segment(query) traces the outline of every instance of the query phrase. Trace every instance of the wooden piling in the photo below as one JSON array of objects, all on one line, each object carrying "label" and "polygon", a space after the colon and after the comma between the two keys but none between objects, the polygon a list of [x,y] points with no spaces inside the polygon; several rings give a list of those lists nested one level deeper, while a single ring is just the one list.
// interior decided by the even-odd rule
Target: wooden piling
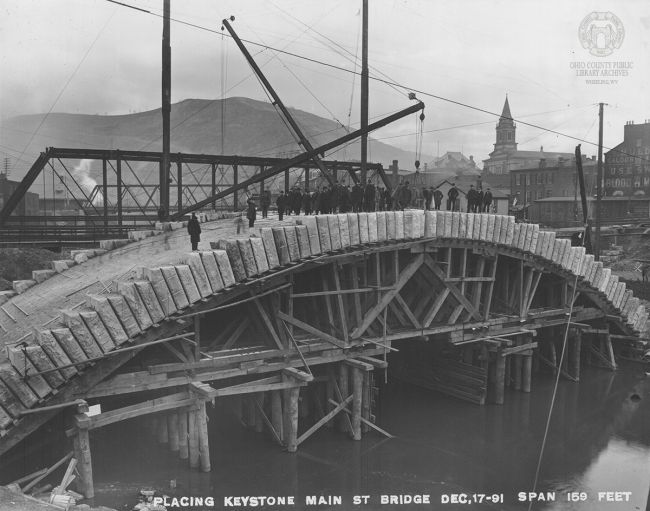
[{"label": "wooden piling", "polygon": [[255,403],[255,397],[250,395],[244,399],[244,422],[248,428],[255,428],[256,424],[257,414]]},{"label": "wooden piling", "polygon": [[521,390],[522,384],[522,355],[510,355],[514,357],[513,362],[514,362],[513,366],[514,376],[514,390]]},{"label": "wooden piling", "polygon": [[89,434],[89,421],[86,416],[81,414],[76,416],[77,433],[73,441],[74,455],[77,461],[77,469],[79,476],[78,482],[80,487],[80,491],[86,498],[90,499],[94,497],[94,490],[91,453]]},{"label": "wooden piling", "polygon": [[556,373],[558,369],[556,349],[554,340],[549,340],[550,361],[553,365],[553,373]]},{"label": "wooden piling", "polygon": [[179,436],[179,421],[177,413],[169,413],[167,416],[168,433],[170,450],[173,452],[179,451],[179,445],[180,441]]},{"label": "wooden piling", "polygon": [[188,414],[188,439],[189,461],[190,468],[198,468],[199,464],[199,445],[197,423],[197,409],[191,409]]},{"label": "wooden piling", "polygon": [[[363,374],[362,402],[361,417],[367,421],[370,421],[372,412],[371,375],[372,373],[369,371],[364,371]],[[362,423],[362,432],[367,432],[370,430],[370,426],[366,423]]]},{"label": "wooden piling", "polygon": [[254,399],[257,404],[255,407],[255,431],[258,433],[263,433],[265,424],[262,414],[263,414],[265,398],[265,392],[260,392],[255,394],[255,395],[251,401]]},{"label": "wooden piling", "polygon": [[580,365],[582,341],[582,333],[580,329],[576,329],[575,331],[572,345],[570,370],[571,374],[576,381],[579,381],[580,377]]},{"label": "wooden piling", "polygon": [[274,428],[279,438],[282,439],[284,438],[283,430],[282,395],[281,391],[277,390],[271,391],[271,421]]},{"label": "wooden piling", "polygon": [[188,416],[187,412],[183,411],[178,414],[179,447],[179,455],[180,459],[184,460],[189,458],[188,430]]},{"label": "wooden piling", "polygon": [[200,466],[201,471],[208,472],[211,470],[210,460],[209,443],[207,421],[207,415],[205,401],[201,401],[198,403],[197,418],[199,444]]},{"label": "wooden piling", "polygon": [[532,353],[529,355],[522,355],[523,360],[523,364],[522,385],[522,391],[526,393],[531,393],[532,373]]},{"label": "wooden piling", "polygon": [[[334,368],[332,364],[328,364],[327,367],[326,395],[326,400],[325,407],[328,414],[334,407],[331,403],[332,400],[336,400],[335,392],[334,387],[335,381]],[[331,429],[334,425],[334,421],[330,421],[324,426]]]},{"label": "wooden piling", "polygon": [[239,423],[242,424],[243,422],[243,416],[242,409],[243,405],[241,396],[237,395],[232,396],[232,407],[233,413]]},{"label": "wooden piling", "polygon": [[496,404],[504,404],[505,386],[505,356],[502,355],[499,349],[496,354],[495,367],[494,372],[495,370],[495,400]]},{"label": "wooden piling", "polygon": [[352,416],[351,420],[352,426],[352,438],[355,440],[361,440],[361,417],[362,409],[363,387],[363,373],[361,369],[357,368],[352,368],[352,391],[353,395],[352,406]]},{"label": "wooden piling", "polygon": [[284,390],[284,418],[283,422],[284,430],[284,442],[289,453],[290,452],[295,452],[297,448],[298,416],[298,404],[300,388],[298,387],[288,389]]},{"label": "wooden piling", "polygon": [[[341,395],[343,399],[347,398],[349,394],[349,370],[348,366],[343,363],[339,363],[339,379],[338,384]],[[348,431],[348,423],[346,418],[342,413],[339,419],[339,431],[344,432]],[[338,401],[336,397],[334,398]]]},{"label": "wooden piling", "polygon": [[168,423],[166,415],[161,415],[158,419],[158,442],[162,444],[166,444],[169,440],[168,429]]}]

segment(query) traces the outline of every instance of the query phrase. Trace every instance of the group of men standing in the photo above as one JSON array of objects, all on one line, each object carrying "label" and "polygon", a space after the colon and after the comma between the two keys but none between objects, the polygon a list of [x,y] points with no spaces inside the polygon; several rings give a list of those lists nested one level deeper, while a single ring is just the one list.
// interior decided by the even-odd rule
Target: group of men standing
[{"label": "group of men standing", "polygon": [[[493,198],[490,188],[484,193],[482,189],[476,190],[472,184],[466,196],[467,202],[467,212],[489,212]],[[431,209],[432,202],[435,210],[441,210],[444,195],[440,188],[432,186],[428,188],[423,188],[423,196],[426,210]],[[458,199],[460,192],[454,182],[447,193],[446,209],[449,211],[459,211],[459,203]]]},{"label": "group of men standing", "polygon": [[376,187],[373,183],[368,183],[364,186],[356,183],[351,187],[340,182],[330,186],[319,187],[314,191],[304,191],[296,185],[286,193],[282,189],[276,201],[280,221],[287,214],[300,215],[302,211],[305,215],[355,212],[368,212],[387,209],[391,208],[393,199],[389,191],[382,187]]},{"label": "group of men standing", "polygon": [[[411,205],[413,198],[413,192],[407,180],[398,185],[392,193],[387,189],[368,183],[364,186],[356,183],[351,187],[341,182],[329,186],[318,187],[315,191],[303,191],[297,184],[287,192],[281,190],[276,202],[280,221],[287,214],[300,215],[302,211],[305,215],[318,214],[383,211],[396,209],[403,210]],[[467,212],[482,212],[489,211],[493,198],[490,188],[477,190],[471,185],[467,195]],[[431,186],[422,190],[426,210],[430,210],[433,203],[435,210],[441,210],[444,195],[440,188]],[[460,192],[454,182],[447,193],[446,210],[458,212]],[[262,216],[266,219],[271,200],[270,191],[266,190],[261,197]]]}]

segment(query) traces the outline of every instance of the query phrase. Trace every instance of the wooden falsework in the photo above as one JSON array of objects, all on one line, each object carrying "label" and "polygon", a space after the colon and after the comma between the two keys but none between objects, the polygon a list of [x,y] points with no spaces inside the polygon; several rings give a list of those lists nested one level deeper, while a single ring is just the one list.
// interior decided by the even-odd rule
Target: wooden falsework
[{"label": "wooden falsework", "polygon": [[573,341],[570,353],[571,356],[570,373],[578,382],[580,377],[580,364],[582,341],[582,333],[581,329],[574,329],[573,333],[574,335]]},{"label": "wooden falsework", "polygon": [[197,421],[199,442],[200,466],[201,471],[205,472],[209,472],[211,469],[209,447],[208,429],[207,422],[207,415],[206,406],[204,401],[199,401],[197,408]]},{"label": "wooden falsework", "polygon": [[422,265],[424,262],[424,254],[418,254],[400,274],[393,288],[381,297],[378,303],[367,312],[361,324],[356,327],[350,337],[357,340],[377,318],[382,311],[387,306]]},{"label": "wooden falsework", "polygon": [[353,400],[353,396],[349,396],[346,400],[341,403],[337,404],[337,406],[324,416],[306,431],[296,440],[297,446],[308,438],[325,424],[327,423],[338,414],[346,407],[348,403]]},{"label": "wooden falsework", "polygon": [[497,356],[496,356],[494,373],[495,379],[495,404],[504,404],[505,386],[505,371],[506,359],[497,352]]},{"label": "wooden falsework", "polygon": [[198,410],[194,407],[188,411],[188,440],[189,462],[190,468],[198,468],[200,456],[197,417]]},{"label": "wooden falsework", "polygon": [[180,444],[179,434],[178,415],[173,412],[168,414],[167,413],[167,418],[169,438],[169,446],[171,451],[175,452],[179,451],[179,442]]},{"label": "wooden falsework", "polygon": [[[284,411],[283,424],[284,442],[288,452],[294,452],[297,450],[298,414],[298,404],[300,387],[294,387],[283,391],[284,395]],[[283,374],[283,380],[290,380],[289,376]]]},{"label": "wooden falsework", "polygon": [[352,420],[351,418],[352,426],[352,438],[355,440],[361,440],[361,427],[363,387],[363,371],[356,367],[352,369]]},{"label": "wooden falsework", "polygon": [[188,411],[182,411],[178,413],[179,448],[179,458],[184,460],[189,458],[188,427]]},{"label": "wooden falsework", "polygon": [[281,444],[283,443],[282,440],[284,438],[283,429],[282,402],[282,394],[280,390],[271,391],[271,420],[273,428],[277,434]]},{"label": "wooden falsework", "polygon": [[[338,387],[343,397],[343,398],[347,398],[349,394],[349,368],[345,363],[340,363],[338,369],[339,369],[338,378]],[[341,432],[345,432],[349,430],[349,424],[346,417],[342,415],[339,422],[339,429]]]},{"label": "wooden falsework", "polygon": [[94,489],[91,452],[88,424],[88,417],[82,413],[75,416],[77,431],[73,441],[75,457],[78,463],[77,468],[79,475],[79,482],[82,494],[89,499],[94,497]]}]

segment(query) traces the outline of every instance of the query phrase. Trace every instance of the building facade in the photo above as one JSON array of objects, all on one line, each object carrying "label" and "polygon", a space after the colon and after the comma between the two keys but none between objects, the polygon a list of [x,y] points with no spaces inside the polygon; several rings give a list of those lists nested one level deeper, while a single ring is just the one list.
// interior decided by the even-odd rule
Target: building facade
[{"label": "building facade", "polygon": [[624,127],[624,141],[605,153],[604,172],[604,195],[609,196],[650,196],[650,121],[647,120],[644,124],[635,124],[629,121]]},{"label": "building facade", "polygon": [[[555,165],[547,166],[544,160],[540,161],[537,167],[532,168],[514,169],[510,171],[510,192],[512,199],[517,199],[517,204],[523,206],[531,204],[535,201],[552,197],[576,197],[580,198],[580,193],[576,166],[574,157],[569,160],[560,157]],[[582,164],[585,180],[585,188],[588,196],[595,194],[597,162],[593,159],[587,159],[584,155]]]}]

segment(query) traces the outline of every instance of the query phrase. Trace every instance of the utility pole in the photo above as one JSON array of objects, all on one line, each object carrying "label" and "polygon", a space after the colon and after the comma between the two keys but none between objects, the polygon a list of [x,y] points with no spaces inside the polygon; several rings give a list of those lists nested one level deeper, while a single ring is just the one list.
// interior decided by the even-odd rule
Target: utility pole
[{"label": "utility pole", "polygon": [[604,103],[600,102],[599,105],[599,137],[598,152],[597,175],[597,186],[596,209],[596,213],[595,217],[596,221],[594,257],[597,262],[600,258],[601,244],[601,201],[602,191],[603,169],[602,153],[603,149],[603,109]]},{"label": "utility pole", "polygon": [[160,201],[160,212],[161,220],[167,220],[169,213],[169,186],[170,164],[170,122],[171,100],[171,56],[170,33],[170,0],[163,0],[164,4],[163,21],[162,52],[162,127],[163,131],[162,138],[162,158],[159,175]]},{"label": "utility pole", "polygon": [[368,136],[367,132],[368,122],[368,98],[369,94],[368,85],[369,76],[368,67],[368,0],[362,0],[362,58],[361,81],[361,129],[364,133],[361,138],[361,182],[364,187],[367,182],[367,150]]}]

